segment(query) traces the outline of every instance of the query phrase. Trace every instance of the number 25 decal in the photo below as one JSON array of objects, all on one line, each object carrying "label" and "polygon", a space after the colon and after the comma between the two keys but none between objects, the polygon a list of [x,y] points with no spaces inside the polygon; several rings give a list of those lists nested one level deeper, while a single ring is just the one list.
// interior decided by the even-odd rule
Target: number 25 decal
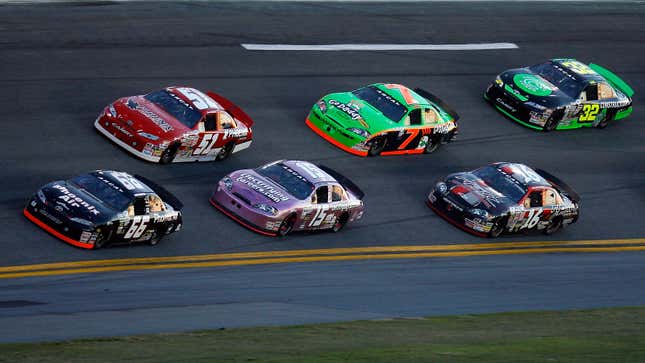
[{"label": "number 25 decal", "polygon": [[131,239],[129,238],[135,239],[141,237],[145,230],[150,219],[150,216],[135,216],[132,223],[130,227],[127,231],[124,236],[125,239]]},{"label": "number 25 decal", "polygon": [[583,109],[579,119],[579,121],[593,121],[596,119],[596,115],[600,112],[600,108],[598,104],[585,104],[584,106],[583,104]]},{"label": "number 25 decal", "polygon": [[220,134],[206,133],[203,137],[200,143],[193,151],[193,155],[207,155],[215,144],[218,139]]}]

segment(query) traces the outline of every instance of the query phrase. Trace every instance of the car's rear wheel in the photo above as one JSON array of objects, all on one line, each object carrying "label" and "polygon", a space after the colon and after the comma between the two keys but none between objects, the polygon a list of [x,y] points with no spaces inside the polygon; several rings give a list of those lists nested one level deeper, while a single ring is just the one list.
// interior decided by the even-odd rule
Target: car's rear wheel
[{"label": "car's rear wheel", "polygon": [[386,140],[385,137],[381,136],[373,139],[372,139],[368,153],[369,156],[376,156],[380,154],[385,148],[386,144]]},{"label": "car's rear wheel", "polygon": [[234,143],[228,143],[220,150],[216,157],[216,160],[220,161],[225,159],[229,157],[232,153],[234,147]]},{"label": "car's rear wheel", "polygon": [[543,233],[547,235],[551,235],[558,231],[562,226],[563,224],[563,220],[562,218],[558,216],[553,219],[548,226],[544,229]]},{"label": "car's rear wheel", "polygon": [[176,155],[177,151],[179,147],[179,144],[175,143],[170,145],[165,149],[160,158],[159,163],[162,164],[167,164],[171,163],[174,159]]},{"label": "car's rear wheel", "polygon": [[610,119],[609,115],[606,115],[603,120],[596,125],[596,128],[603,129],[607,127],[609,123],[609,119]]},{"label": "car's rear wheel", "polygon": [[339,218],[337,218],[332,228],[333,233],[334,232],[338,232],[343,229],[343,228],[346,224],[349,218],[348,214],[347,213],[343,213]]},{"label": "car's rear wheel", "polygon": [[493,238],[499,237],[504,231],[507,223],[508,218],[506,216],[495,221],[489,233],[489,236]]},{"label": "car's rear wheel", "polygon": [[296,215],[295,214],[291,214],[283,220],[278,230],[278,235],[281,236],[285,236],[291,232],[295,223],[296,219]]}]

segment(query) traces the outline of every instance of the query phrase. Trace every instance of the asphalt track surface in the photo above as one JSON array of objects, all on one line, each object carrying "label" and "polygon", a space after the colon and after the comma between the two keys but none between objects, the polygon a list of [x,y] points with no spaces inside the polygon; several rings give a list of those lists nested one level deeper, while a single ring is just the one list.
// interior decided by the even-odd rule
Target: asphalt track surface
[{"label": "asphalt track surface", "polygon": [[[501,238],[510,241],[640,238],[644,236],[645,178],[645,103],[639,90],[645,89],[643,4],[581,3],[417,3],[408,4],[186,3],[79,3],[73,4],[0,5],[0,113],[3,157],[0,161],[0,239],[3,249],[0,266],[68,261],[320,248],[411,245],[436,245],[491,242],[464,233],[436,216],[423,203],[430,186],[442,175],[498,161],[517,161],[548,170],[573,186],[582,197],[580,222],[551,237],[532,235]],[[645,252],[592,254],[554,254],[292,264],[180,270],[125,272],[0,280],[0,342],[211,328],[511,310],[555,309],[645,304]],[[86,251],[61,243],[23,218],[20,211],[31,194],[42,184],[98,168],[142,173],[173,191],[184,203],[185,229],[154,247],[138,246]],[[120,96],[145,93],[169,85],[186,85],[223,94],[245,109],[256,121],[253,147],[219,163],[198,163],[161,166],[138,160],[97,134],[91,126],[100,109]],[[353,179],[366,192],[364,219],[339,233],[295,234],[283,239],[265,237],[246,230],[212,208],[207,199],[216,181],[231,171],[283,158],[303,159],[326,164]],[[326,93],[352,89],[374,82],[391,82],[426,88],[450,103],[462,115],[459,139],[433,155],[361,158],[340,151],[308,130],[303,121],[312,104]],[[499,71],[553,57],[571,57],[604,65],[618,73],[636,90],[633,115],[603,130],[587,129],[545,134],[521,127],[503,117],[480,99],[483,90]],[[239,43],[327,44],[334,43],[476,43],[481,42],[513,42],[520,49],[474,51],[295,52],[255,52],[244,50]]]}]

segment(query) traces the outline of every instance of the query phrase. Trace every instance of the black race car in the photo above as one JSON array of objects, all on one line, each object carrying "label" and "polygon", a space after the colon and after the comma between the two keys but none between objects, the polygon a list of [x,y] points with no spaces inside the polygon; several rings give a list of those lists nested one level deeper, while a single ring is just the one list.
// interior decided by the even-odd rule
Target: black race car
[{"label": "black race car", "polygon": [[579,196],[566,184],[552,175],[540,169],[532,169],[524,164],[501,162],[482,167],[472,171],[452,174],[437,183],[427,198],[427,205],[439,215],[463,230],[482,237],[496,237],[506,232],[511,233],[538,230],[550,235],[563,227],[577,221],[579,214]]},{"label": "black race car", "polygon": [[553,59],[547,62],[528,67],[508,70],[498,75],[494,82],[489,85],[483,97],[502,113],[517,122],[530,128],[547,131],[590,127],[605,128],[610,121],[624,118],[632,114],[632,103],[633,89],[614,73],[596,64],[587,65],[574,59]]},{"label": "black race car", "polygon": [[166,190],[153,182],[141,176],[133,176],[125,172],[97,170],[66,181],[55,181],[47,184],[37,191],[22,211],[27,218],[51,234],[72,245],[89,249],[97,249],[112,243],[123,243],[146,242],[155,246],[163,236],[180,230],[182,225],[181,202]]}]

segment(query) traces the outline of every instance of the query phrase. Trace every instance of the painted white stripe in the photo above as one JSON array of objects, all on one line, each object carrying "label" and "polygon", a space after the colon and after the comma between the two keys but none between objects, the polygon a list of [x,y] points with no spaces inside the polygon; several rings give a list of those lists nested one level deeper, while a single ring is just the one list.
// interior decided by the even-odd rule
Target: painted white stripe
[{"label": "painted white stripe", "polygon": [[443,51],[486,50],[513,49],[519,48],[515,43],[481,43],[459,44],[326,44],[322,45],[290,44],[254,44],[244,43],[240,45],[247,50],[256,51],[392,51],[415,50],[438,50]]}]

